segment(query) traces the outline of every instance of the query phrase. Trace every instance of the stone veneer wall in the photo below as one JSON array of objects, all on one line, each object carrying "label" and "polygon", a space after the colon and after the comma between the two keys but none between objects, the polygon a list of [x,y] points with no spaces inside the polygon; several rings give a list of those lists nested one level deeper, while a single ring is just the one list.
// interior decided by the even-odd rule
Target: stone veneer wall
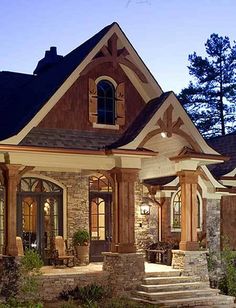
[{"label": "stone veneer wall", "polygon": [[221,267],[221,257],[220,253],[221,249],[221,236],[220,232],[221,224],[221,209],[220,200],[210,199],[207,200],[206,211],[206,224],[207,242],[207,246],[209,250],[209,264],[210,270],[209,274],[211,281],[215,281],[217,285],[217,283],[222,274]]},{"label": "stone veneer wall", "polygon": [[48,177],[57,181],[65,186],[67,190],[67,234],[67,238],[69,241],[69,245],[71,242],[72,236],[75,230],[79,228],[83,228],[89,230],[89,195],[88,182],[88,178],[83,176],[79,173],[65,172],[37,172],[40,174]]},{"label": "stone veneer wall", "polygon": [[151,206],[150,211],[150,215],[141,215],[140,212],[140,205],[142,201],[142,196],[143,192],[142,185],[140,182],[136,182],[135,187],[135,233],[137,248],[138,251],[143,251],[150,242],[157,242],[158,240],[158,206],[154,204]]}]

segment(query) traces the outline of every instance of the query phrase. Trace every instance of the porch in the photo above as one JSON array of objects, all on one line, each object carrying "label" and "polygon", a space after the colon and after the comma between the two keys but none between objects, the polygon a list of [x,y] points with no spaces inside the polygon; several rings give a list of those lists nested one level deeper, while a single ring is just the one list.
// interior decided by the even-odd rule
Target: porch
[{"label": "porch", "polygon": [[[61,267],[45,266],[41,269],[42,273],[42,293],[43,299],[47,301],[51,301],[56,299],[61,291],[66,289],[73,288],[77,285],[84,286],[93,283],[105,286],[109,285],[108,281],[109,273],[103,271],[103,262],[95,262],[89,264],[85,266],[78,266],[71,268],[65,267]],[[171,267],[166,265],[149,263],[145,262],[145,277],[155,276],[161,273],[166,276],[172,273],[176,273],[177,277],[181,273],[180,270],[176,270]]]}]

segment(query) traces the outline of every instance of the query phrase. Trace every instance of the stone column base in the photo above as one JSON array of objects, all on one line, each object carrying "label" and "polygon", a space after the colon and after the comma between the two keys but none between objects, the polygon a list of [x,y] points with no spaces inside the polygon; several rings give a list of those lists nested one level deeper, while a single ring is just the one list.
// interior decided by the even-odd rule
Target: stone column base
[{"label": "stone column base", "polygon": [[190,276],[199,276],[201,280],[202,281],[209,281],[208,268],[207,263],[207,259],[206,255],[207,251],[190,251],[176,250],[172,250],[172,266],[174,269],[178,269],[182,270],[183,275]]},{"label": "stone column base", "polygon": [[137,288],[137,287],[141,282],[144,277],[145,272],[144,263],[144,255],[139,253],[118,253],[106,252],[102,254],[104,255],[103,271],[107,272],[109,273],[108,278],[108,284],[112,289],[113,295],[121,295],[125,293],[129,292]]}]

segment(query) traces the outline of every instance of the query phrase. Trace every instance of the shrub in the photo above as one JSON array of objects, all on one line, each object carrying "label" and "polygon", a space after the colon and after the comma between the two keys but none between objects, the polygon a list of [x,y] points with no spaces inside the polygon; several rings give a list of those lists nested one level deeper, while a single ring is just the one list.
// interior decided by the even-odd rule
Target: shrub
[{"label": "shrub", "polygon": [[19,265],[16,261],[14,257],[8,257],[4,259],[3,271],[1,279],[2,280],[1,284],[2,284],[0,295],[4,297],[6,302],[10,301],[12,298],[16,297],[19,288],[20,270]]},{"label": "shrub", "polygon": [[74,246],[79,245],[79,246],[83,246],[88,245],[89,241],[89,235],[88,231],[83,229],[84,230],[80,229],[74,233],[73,236],[72,241]]},{"label": "shrub", "polygon": [[66,290],[62,291],[59,295],[59,298],[66,301],[72,300],[73,301],[79,301],[79,303],[83,304],[87,304],[91,305],[102,300],[104,297],[108,295],[108,291],[103,287],[95,284],[89,284],[89,285],[82,287],[77,286],[73,289]]},{"label": "shrub", "polygon": [[236,251],[232,251],[229,246],[227,241],[225,241],[223,250],[222,255],[222,259],[224,271],[224,274],[222,278],[219,283],[219,289],[225,294],[230,295],[235,297],[236,295]]}]

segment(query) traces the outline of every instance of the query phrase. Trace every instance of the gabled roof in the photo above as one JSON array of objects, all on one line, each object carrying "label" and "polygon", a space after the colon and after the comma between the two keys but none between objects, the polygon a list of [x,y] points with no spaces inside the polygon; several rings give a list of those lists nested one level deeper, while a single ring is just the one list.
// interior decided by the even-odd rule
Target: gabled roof
[{"label": "gabled roof", "polygon": [[212,165],[208,167],[215,178],[219,179],[221,176],[225,175],[230,172],[236,168],[236,132],[223,136],[218,136],[207,140],[207,143],[218,152],[222,154],[223,155],[230,157],[230,160],[220,164]]},{"label": "gabled roof", "polygon": [[[8,138],[16,134],[31,120],[54,93],[78,66],[101,39],[111,28],[116,23],[112,23],[104,28],[77,48],[64,57],[54,66],[42,73],[36,76],[13,73],[9,73],[1,72],[2,79],[9,77],[9,82],[2,82],[2,86],[0,88],[0,114],[5,116],[1,117],[0,126],[0,140]],[[12,82],[12,86],[7,87],[6,85]],[[20,78],[19,75],[23,75]]]},{"label": "gabled roof", "polygon": [[136,138],[136,137],[141,131],[149,121],[164,102],[171,93],[173,93],[171,90],[170,92],[166,92],[161,95],[161,96],[150,101],[146,104],[139,114],[121,137],[115,142],[111,144],[106,147],[108,149],[112,149],[120,147],[127,144]]}]

